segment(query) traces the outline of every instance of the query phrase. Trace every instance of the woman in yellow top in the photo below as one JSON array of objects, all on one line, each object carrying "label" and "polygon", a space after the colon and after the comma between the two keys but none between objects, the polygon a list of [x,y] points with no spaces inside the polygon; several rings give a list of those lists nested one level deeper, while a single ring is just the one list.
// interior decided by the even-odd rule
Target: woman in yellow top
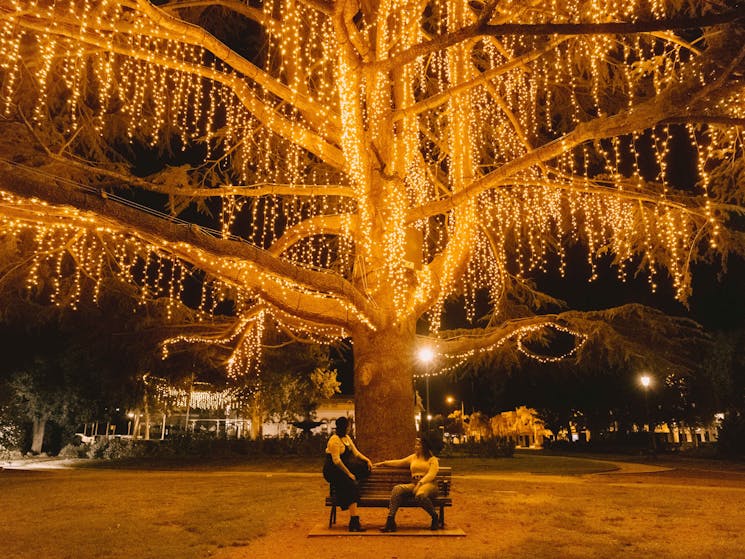
[{"label": "woman in yellow top", "polygon": [[357,449],[347,432],[348,426],[348,421],[346,417],[340,417],[335,421],[336,433],[329,438],[326,449],[326,459],[323,470],[324,477],[333,487],[337,503],[343,511],[349,509],[350,515],[349,532],[363,532],[357,510],[357,506],[360,496],[358,482],[368,476],[372,467],[371,461]]},{"label": "woman in yellow top", "polygon": [[383,532],[396,532],[395,516],[398,509],[406,497],[412,497],[431,517],[431,530],[436,530],[440,527],[437,513],[431,500],[437,494],[438,488],[435,480],[439,467],[439,461],[432,451],[429,441],[424,438],[417,438],[413,454],[398,460],[389,460],[376,463],[375,466],[402,467],[410,467],[412,483],[397,485],[393,488],[390,499],[388,516]]}]

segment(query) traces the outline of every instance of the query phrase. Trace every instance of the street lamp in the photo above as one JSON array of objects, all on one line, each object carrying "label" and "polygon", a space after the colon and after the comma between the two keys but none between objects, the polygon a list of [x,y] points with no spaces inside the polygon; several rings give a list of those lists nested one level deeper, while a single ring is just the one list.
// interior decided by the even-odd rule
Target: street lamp
[{"label": "street lamp", "polygon": [[431,420],[429,396],[429,378],[431,370],[431,365],[434,358],[434,351],[429,347],[426,346],[419,349],[417,355],[418,359],[425,367],[426,400],[426,416],[428,421],[427,426],[427,431],[429,434]]},{"label": "street lamp", "polygon": [[[460,400],[461,408],[460,418],[461,430],[461,440],[465,435],[464,411],[464,402],[462,399]],[[457,400],[452,396],[446,396],[446,402],[451,405]]]},{"label": "street lamp", "polygon": [[644,392],[645,410],[646,419],[647,427],[649,434],[649,440],[650,450],[654,451],[656,446],[653,432],[651,426],[649,409],[648,398],[648,394],[649,388],[651,384],[651,378],[648,374],[644,374],[640,377],[640,381],[643,387]]}]

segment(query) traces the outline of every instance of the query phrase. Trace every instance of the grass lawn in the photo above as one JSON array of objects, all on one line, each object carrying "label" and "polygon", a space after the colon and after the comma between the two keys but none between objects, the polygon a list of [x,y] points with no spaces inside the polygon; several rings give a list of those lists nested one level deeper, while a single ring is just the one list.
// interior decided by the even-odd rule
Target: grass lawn
[{"label": "grass lawn", "polygon": [[[80,468],[92,469],[143,470],[141,469],[168,471],[174,470],[263,472],[263,471],[316,473],[322,471],[323,459],[290,456],[279,459],[275,457],[253,457],[249,459],[238,457],[213,460],[173,458],[143,459],[81,462]],[[573,456],[543,455],[534,452],[516,453],[512,458],[475,458],[459,456],[446,456],[440,458],[441,465],[453,467],[455,474],[496,473],[523,473],[565,475],[576,475],[603,472],[614,468],[608,462],[596,457],[592,459]]]},{"label": "grass lawn", "polygon": [[[310,557],[379,558],[433,557],[438,559],[510,557],[552,558],[639,557],[673,558],[740,557],[745,546],[745,512],[740,504],[745,496],[745,473],[736,470],[721,484],[715,474],[703,484],[700,479],[676,479],[673,473],[640,475],[592,474],[609,468],[607,463],[579,458],[521,454],[512,459],[443,459],[443,463],[453,466],[455,474],[453,493],[455,506],[448,511],[448,523],[465,529],[466,538],[415,538],[375,537],[307,538],[308,531],[328,518],[322,500],[328,490],[319,473],[321,460],[267,459],[176,468],[175,462],[153,464],[131,463],[119,468],[82,468],[52,471],[0,471],[0,557],[6,559],[106,558],[111,559],[184,559],[214,557],[222,559],[290,559]],[[383,524],[385,509],[362,509],[363,524],[373,528]],[[400,525],[417,525],[426,521],[422,510],[401,510]],[[346,523],[346,513],[340,513],[339,522]]]}]

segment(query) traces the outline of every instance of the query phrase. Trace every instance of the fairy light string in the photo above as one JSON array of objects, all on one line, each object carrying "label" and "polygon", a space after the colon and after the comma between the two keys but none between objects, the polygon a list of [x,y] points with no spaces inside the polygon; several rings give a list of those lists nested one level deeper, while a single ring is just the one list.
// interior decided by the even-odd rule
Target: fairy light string
[{"label": "fairy light string", "polygon": [[[512,341],[519,352],[529,358],[545,364],[560,362],[570,359],[578,353],[589,339],[588,335],[564,325],[551,321],[546,323],[521,326],[509,334],[501,337],[493,343],[457,353],[435,352],[432,361],[442,363],[442,366],[430,368],[425,372],[414,372],[414,378],[421,378],[441,375],[450,373],[456,370],[479,355],[493,353],[507,343]],[[547,330],[551,330],[569,335],[574,341],[572,348],[559,355],[541,354],[535,352],[526,347],[525,340],[532,334]]]},{"label": "fairy light string", "polygon": [[[489,189],[435,215],[409,217],[413,210],[462,194],[472,184],[586,124],[635,107],[649,96],[662,95],[684,78],[706,87],[715,78],[699,60],[704,50],[672,32],[562,36],[481,36],[431,52],[421,51],[393,70],[384,65],[434,37],[458,32],[479,18],[468,0],[432,0],[418,12],[405,0],[386,0],[375,14],[360,14],[343,35],[333,16],[300,1],[264,0],[259,8],[245,6],[246,13],[261,25],[268,41],[259,67],[242,59],[214,36],[198,33],[196,25],[183,25],[179,5],[157,7],[148,2],[10,0],[0,11],[0,109],[6,117],[21,109],[40,130],[53,125],[62,138],[63,155],[76,156],[90,130],[104,139],[121,129],[127,139],[159,147],[167,135],[178,138],[182,150],[200,144],[206,159],[187,172],[170,171],[174,197],[188,199],[193,188],[232,188],[209,208],[217,215],[215,228],[224,240],[237,237],[298,266],[329,271],[354,284],[391,325],[425,316],[432,336],[442,331],[447,300],[462,296],[467,320],[478,321],[478,298],[487,293],[497,315],[505,303],[507,273],[521,280],[558,262],[559,274],[566,275],[568,242],[584,243],[590,282],[598,278],[600,253],[612,251],[619,281],[643,273],[653,291],[668,272],[677,298],[684,302],[691,292],[690,264],[697,243],[718,251],[727,215],[718,204],[717,163],[742,157],[742,127],[689,122],[683,128],[695,158],[697,203],[685,207],[671,178],[670,159],[676,128],[665,123],[574,145],[567,143],[557,157],[530,162]],[[166,244],[149,243],[77,217],[55,225],[0,215],[5,236],[31,235],[36,254],[29,268],[27,286],[38,288],[42,268],[51,270],[52,302],[77,306],[90,280],[95,301],[109,266],[122,279],[139,285],[141,303],[156,296],[179,301],[193,269]],[[499,3],[489,23],[573,23],[638,22],[706,12],[699,0],[572,0],[540,4],[506,0]],[[227,261],[213,267],[233,279],[214,277],[204,282],[197,309],[206,317],[227,300],[241,299],[240,312],[251,310],[260,297],[236,284],[239,273],[257,275],[256,268]],[[237,343],[231,375],[252,367],[262,332],[238,318],[229,340],[193,343]],[[265,308],[296,334],[326,340],[349,334],[343,327],[292,319],[287,309]],[[741,89],[722,95],[706,110],[721,117],[745,119],[745,94]],[[338,301],[338,307],[372,332],[380,326],[371,315],[347,301]],[[282,293],[324,296],[291,280],[261,277]],[[324,194],[322,186],[345,187],[349,195]],[[3,192],[1,203],[19,207],[26,203]],[[282,185],[282,195],[264,189]],[[517,336],[517,349],[530,353]],[[298,237],[283,245],[285,233]]]}]

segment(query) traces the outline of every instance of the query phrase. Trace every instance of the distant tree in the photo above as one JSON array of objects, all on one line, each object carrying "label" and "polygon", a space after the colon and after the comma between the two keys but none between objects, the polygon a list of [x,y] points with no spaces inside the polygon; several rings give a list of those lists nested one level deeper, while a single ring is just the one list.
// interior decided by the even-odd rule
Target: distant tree
[{"label": "distant tree", "polygon": [[470,415],[470,420],[468,424],[467,434],[469,438],[478,440],[491,438],[492,432],[489,416],[481,412],[476,411]]},{"label": "distant tree", "polygon": [[728,411],[745,413],[745,330],[741,329],[728,332],[719,332],[715,334],[711,352],[702,358],[702,365],[705,374],[702,380],[713,392],[711,397],[720,411]]},{"label": "distant tree", "polygon": [[[67,435],[85,421],[113,419],[115,408],[123,409],[140,401],[142,388],[137,379],[145,372],[158,365],[161,369],[175,368],[180,373],[179,363],[161,361],[160,342],[176,329],[183,330],[193,318],[194,312],[183,305],[163,299],[148,300],[133,309],[131,304],[139,294],[127,283],[112,279],[105,279],[97,293],[82,294],[83,289],[91,289],[92,285],[69,278],[57,282],[48,268],[41,266],[36,269],[37,284],[28,284],[28,251],[24,249],[24,237],[5,238],[0,248],[0,337],[3,341],[3,366],[0,370],[0,388],[8,401],[4,417],[10,429],[13,423],[26,422],[31,430],[30,450],[37,453],[42,451],[48,424],[52,422]],[[51,291],[59,304],[48,304]],[[192,346],[192,353],[200,349]]]},{"label": "distant tree", "polygon": [[[340,391],[341,384],[337,379],[337,372],[331,368],[328,348],[316,345],[294,343],[286,345],[280,343],[278,347],[266,347],[262,356],[261,373],[249,382],[252,394],[249,400],[255,429],[269,419],[291,422],[300,419],[312,419],[313,413],[322,399],[329,398]],[[254,431],[254,436],[258,436],[258,432]]]}]

